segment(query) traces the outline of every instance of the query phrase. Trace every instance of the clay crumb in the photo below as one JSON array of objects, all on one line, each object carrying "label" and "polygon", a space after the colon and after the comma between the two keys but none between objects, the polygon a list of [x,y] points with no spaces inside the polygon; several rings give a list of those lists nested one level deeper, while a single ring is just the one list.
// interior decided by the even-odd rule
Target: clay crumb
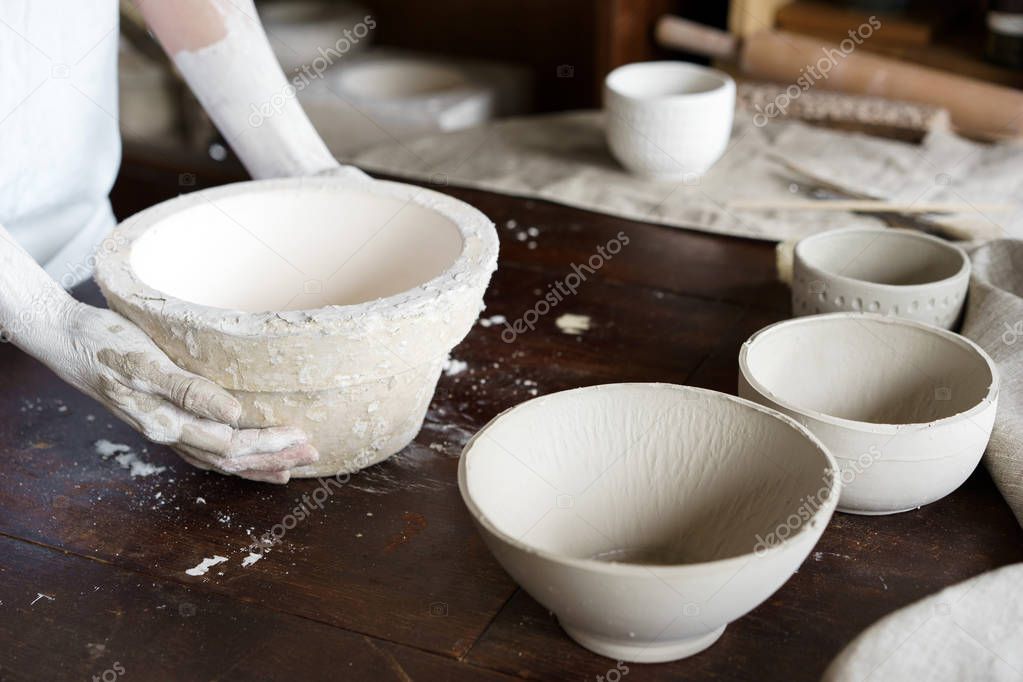
[{"label": "clay crumb", "polygon": [[454,376],[462,373],[467,370],[468,366],[467,362],[451,358],[450,358],[445,362],[443,370],[446,376]]},{"label": "clay crumb", "polygon": [[479,319],[479,325],[486,328],[490,327],[496,324],[504,324],[507,322],[507,318],[503,315],[494,315],[488,318],[483,318]]},{"label": "clay crumb", "polygon": [[35,599],[29,604],[32,606],[42,599],[45,599],[49,601],[54,601],[56,597],[42,593],[37,593]]},{"label": "clay crumb", "polygon": [[116,454],[124,452],[131,452],[131,447],[125,444],[114,443],[105,439],[101,439],[96,442],[94,446],[97,454],[104,458],[108,458]]},{"label": "clay crumb", "polygon": [[143,460],[126,444],[114,443],[105,439],[99,439],[94,446],[96,453],[104,459],[112,458],[124,469],[128,469],[131,477],[146,477],[164,472],[167,467],[157,466]]},{"label": "clay crumb", "polygon": [[204,558],[199,564],[192,568],[186,570],[185,573],[191,576],[198,576],[205,575],[211,567],[228,561],[227,557],[217,555],[211,558]]},{"label": "clay crumb", "polygon": [[258,561],[263,558],[262,554],[255,552],[250,552],[247,556],[242,559],[241,563],[242,567],[250,567]]},{"label": "clay crumb", "polygon": [[556,319],[556,325],[563,333],[571,335],[580,335],[589,330],[591,326],[591,318],[586,315],[582,315],[566,313]]}]

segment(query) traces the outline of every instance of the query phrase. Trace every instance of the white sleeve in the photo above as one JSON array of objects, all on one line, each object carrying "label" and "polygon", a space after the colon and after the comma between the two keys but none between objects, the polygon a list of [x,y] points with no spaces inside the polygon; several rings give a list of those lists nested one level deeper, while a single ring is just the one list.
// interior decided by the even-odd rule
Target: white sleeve
[{"label": "white sleeve", "polygon": [[251,0],[234,0],[229,3],[214,3],[224,20],[226,34],[219,41],[195,50],[180,50],[172,55],[173,61],[215,124],[254,178],[286,177],[316,174],[339,166],[299,105],[295,89],[287,80],[271,48]]}]

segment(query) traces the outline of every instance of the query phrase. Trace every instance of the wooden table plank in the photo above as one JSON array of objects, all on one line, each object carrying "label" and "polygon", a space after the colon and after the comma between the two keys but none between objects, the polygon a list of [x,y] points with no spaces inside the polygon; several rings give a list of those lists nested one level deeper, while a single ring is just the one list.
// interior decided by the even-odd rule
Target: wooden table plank
[{"label": "wooden table plank", "polygon": [[166,680],[339,680],[480,679],[496,682],[509,677],[446,658],[267,609],[256,603],[240,603],[194,586],[152,580],[147,576],[9,538],[0,537],[0,639],[4,644],[0,658],[0,680],[120,679],[153,681]]}]

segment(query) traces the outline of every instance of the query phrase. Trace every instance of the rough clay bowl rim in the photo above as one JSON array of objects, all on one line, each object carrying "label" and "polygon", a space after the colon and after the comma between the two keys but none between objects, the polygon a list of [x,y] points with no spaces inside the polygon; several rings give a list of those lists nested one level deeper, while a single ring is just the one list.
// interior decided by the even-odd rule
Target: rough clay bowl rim
[{"label": "rough clay bowl rim", "polygon": [[[683,577],[686,572],[696,569],[724,569],[789,549],[796,541],[813,532],[822,519],[830,519],[837,505],[841,488],[840,471],[837,461],[823,443],[812,432],[797,421],[778,411],[739,397],[707,389],[675,384],[655,382],[629,382],[594,385],[541,395],[504,410],[489,421],[467,442],[460,456],[458,471],[458,485],[460,494],[473,519],[503,543],[520,551],[563,566],[611,576],[626,576],[649,575],[656,577]],[[581,392],[618,390],[637,387],[645,389],[696,393],[710,398],[733,402],[779,420],[810,441],[824,458],[825,470],[832,474],[826,503],[819,506],[813,515],[799,526],[798,530],[781,541],[758,553],[754,550],[732,557],[707,561],[668,565],[655,565],[627,562],[609,562],[563,555],[533,546],[507,534],[496,527],[478,506],[467,488],[467,467],[474,443],[500,420],[534,403],[555,398],[563,400]]]},{"label": "rough clay bowl rim", "polygon": [[[406,183],[371,179],[325,176],[243,181],[196,191],[161,202],[121,221],[108,238],[116,243],[123,238],[126,242],[111,250],[99,249],[95,277],[102,287],[127,300],[132,301],[169,322],[197,324],[231,336],[280,338],[303,334],[336,332],[354,321],[374,314],[386,319],[400,319],[419,307],[429,307],[439,296],[468,289],[476,277],[489,275],[497,261],[498,237],[493,223],[479,210],[449,195]],[[150,286],[138,276],[130,265],[133,245],[150,228],[179,212],[217,200],[246,194],[289,190],[322,190],[331,188],[369,192],[377,196],[413,203],[448,219],[462,236],[462,247],[454,262],[438,275],[407,290],[381,298],[356,303],[297,310],[250,312],[199,304],[167,294]],[[274,319],[294,323],[290,325],[268,325]],[[151,305],[154,301],[164,301],[158,310]]]},{"label": "rough clay bowl rim", "polygon": [[[874,288],[885,291],[911,293],[924,291],[930,288],[952,283],[958,280],[968,280],[972,269],[970,259],[963,249],[940,238],[910,229],[884,228],[863,228],[853,227],[826,231],[803,238],[796,243],[794,250],[794,257],[796,261],[836,282]],[[836,236],[850,234],[875,235],[879,238],[892,237],[908,238],[930,243],[946,251],[957,255],[961,263],[959,270],[954,274],[944,278],[915,284],[888,284],[846,276],[824,268],[805,257],[804,252],[811,243],[825,240]]]},{"label": "rough clay bowl rim", "polygon": [[[734,79],[723,71],[709,67],[677,60],[661,60],[636,62],[619,66],[608,73],[604,80],[605,91],[623,100],[638,103],[692,102],[720,95],[724,91],[734,91],[735,87]],[[719,84],[708,90],[688,93],[686,92],[646,97],[633,95],[624,92],[613,84],[613,81],[627,78],[630,71],[669,69],[712,77],[719,80]]]},{"label": "rough clay bowl rim", "polygon": [[[946,329],[909,319],[870,313],[835,312],[837,313],[804,316],[776,322],[756,332],[742,345],[739,355],[739,368],[742,376],[757,393],[776,404],[794,412],[831,425],[855,430],[891,435],[922,431],[954,422],[971,419],[984,410],[997,399],[999,388],[999,376],[996,366],[988,354],[973,341]],[[787,329],[799,325],[811,325],[840,319],[854,322],[884,324],[911,327],[941,337],[974,353],[986,362],[991,375],[992,381],[985,396],[968,410],[928,422],[913,422],[901,424],[889,424],[856,420],[839,417],[815,410],[801,407],[779,397],[766,387],[750,372],[748,355],[752,346],[760,339],[783,328]]]}]

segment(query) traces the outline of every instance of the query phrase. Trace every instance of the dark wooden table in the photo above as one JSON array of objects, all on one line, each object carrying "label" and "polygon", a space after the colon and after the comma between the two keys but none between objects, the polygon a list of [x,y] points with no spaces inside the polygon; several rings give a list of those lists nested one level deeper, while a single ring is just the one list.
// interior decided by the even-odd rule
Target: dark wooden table
[{"label": "dark wooden table", "polygon": [[[268,679],[291,680],[596,679],[616,665],[570,642],[551,615],[518,588],[491,557],[472,527],[455,485],[459,450],[470,435],[496,413],[535,394],[621,380],[676,382],[735,392],[737,348],[754,330],[788,315],[787,290],[774,279],[773,246],[632,222],[541,202],[449,188],[450,193],[479,207],[499,225],[502,253],[483,314],[516,318],[532,306],[538,294],[622,230],[631,243],[535,329],[506,345],[498,327],[477,326],[453,354],[470,369],[442,379],[425,425],[416,442],[391,460],[361,473],[286,534],[283,543],[250,567],[240,564],[252,539],[280,521],[318,482],[298,480],[282,488],[192,470],[166,448],[153,446],[12,346],[0,346],[0,679]],[[753,612],[729,626],[719,643],[690,659],[663,665],[629,665],[628,679],[815,680],[845,643],[879,617],[949,585],[1023,557],[1023,533],[982,468],[955,494],[915,512],[876,518],[836,514],[814,553],[779,591]],[[114,196],[120,214],[222,178],[128,164]],[[145,460],[167,468],[162,474],[134,478],[113,459],[101,459],[93,445],[101,439],[130,445]],[[593,327],[581,337],[562,334],[553,321],[562,312],[590,315]],[[185,574],[205,557],[229,557],[202,577]],[[539,229],[534,250],[517,235],[528,226]],[[101,300],[90,284],[76,293],[93,303]]]}]

